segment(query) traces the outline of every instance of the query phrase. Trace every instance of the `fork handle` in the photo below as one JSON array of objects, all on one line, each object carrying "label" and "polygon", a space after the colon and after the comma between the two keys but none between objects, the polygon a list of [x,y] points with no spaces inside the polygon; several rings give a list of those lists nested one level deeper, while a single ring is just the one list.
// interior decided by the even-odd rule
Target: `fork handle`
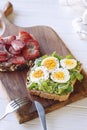
[{"label": "fork handle", "polygon": [[3,114],[0,118],[0,120],[1,120],[6,117],[8,113]]}]

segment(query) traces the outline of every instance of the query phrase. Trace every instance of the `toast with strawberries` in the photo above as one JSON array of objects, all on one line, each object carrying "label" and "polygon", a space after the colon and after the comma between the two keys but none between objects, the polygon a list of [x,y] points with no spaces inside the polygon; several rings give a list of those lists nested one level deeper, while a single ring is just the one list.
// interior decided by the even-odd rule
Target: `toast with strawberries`
[{"label": "toast with strawberries", "polygon": [[40,51],[38,50],[40,50],[38,41],[35,39],[34,39],[32,35],[27,32],[21,31],[18,36],[12,36],[6,37],[4,38],[0,37],[0,71],[13,71],[22,69],[27,68],[28,68],[32,65],[32,61],[36,58],[40,56]]}]

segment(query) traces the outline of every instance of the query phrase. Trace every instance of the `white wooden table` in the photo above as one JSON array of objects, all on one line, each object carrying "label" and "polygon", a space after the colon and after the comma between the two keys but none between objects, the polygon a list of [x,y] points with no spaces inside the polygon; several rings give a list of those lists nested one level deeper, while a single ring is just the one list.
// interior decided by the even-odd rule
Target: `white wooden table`
[{"label": "white wooden table", "polygon": [[[85,69],[87,72],[87,40],[82,40],[77,36],[73,30],[72,25],[72,20],[77,17],[81,16],[83,12],[83,9],[79,10],[75,8],[70,7],[62,6],[59,4],[58,0],[19,0],[21,1],[15,0],[10,0],[11,3],[12,1],[14,8],[14,13],[9,18],[13,23],[19,26],[27,26],[44,25],[52,27],[60,36],[74,55],[75,55],[76,58],[82,62]],[[46,115],[47,125],[48,130],[87,130],[87,109],[85,108],[77,108],[73,106],[78,106],[87,107],[87,98],[84,99],[64,107],[60,109],[54,111]],[[29,130],[27,129],[34,130],[40,130],[42,129],[39,121],[39,118],[37,118],[33,120],[28,122],[21,125],[18,122],[14,113],[11,114],[6,117],[6,118],[1,121],[0,122],[0,130],[10,130],[8,129],[17,130]],[[0,88],[0,115],[3,113],[7,104],[7,96],[6,98],[2,90]],[[0,9],[4,9],[3,8],[6,2],[6,0],[2,0],[4,1],[0,1]]]}]

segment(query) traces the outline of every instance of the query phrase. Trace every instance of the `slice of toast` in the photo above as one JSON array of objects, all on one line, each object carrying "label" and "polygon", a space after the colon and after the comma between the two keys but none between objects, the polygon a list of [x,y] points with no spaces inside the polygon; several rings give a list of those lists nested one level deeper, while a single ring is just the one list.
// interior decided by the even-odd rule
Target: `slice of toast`
[{"label": "slice of toast", "polygon": [[67,100],[70,94],[71,93],[69,93],[65,95],[60,95],[52,94],[41,91],[33,90],[29,90],[29,92],[31,95],[35,95],[41,97],[41,98],[50,99],[56,100],[63,101]]},{"label": "slice of toast", "polygon": [[34,59],[40,56],[40,51],[38,50],[40,50],[38,41],[36,41],[36,39],[30,34],[26,32],[22,31],[20,31],[18,36],[9,36],[4,38],[0,37],[0,71],[12,71],[25,69],[31,67],[33,63]]},{"label": "slice of toast", "polygon": [[[27,86],[28,90],[31,95],[35,95],[41,97],[41,98],[45,98],[45,99],[53,99],[54,100],[64,101],[68,99],[71,93],[72,92],[64,93],[64,94],[55,94],[55,93],[49,93],[50,92],[42,91],[42,90],[35,90],[35,88],[34,89],[31,89],[29,88],[29,85],[31,82],[29,81],[29,77],[32,70],[29,71],[27,75],[26,87]],[[82,65],[80,64],[78,69],[78,73],[80,73],[82,69]],[[72,85],[74,86],[77,80],[77,78],[74,79],[74,80],[72,80]],[[74,89],[74,88],[73,88]],[[74,91],[74,90],[73,91]]]}]

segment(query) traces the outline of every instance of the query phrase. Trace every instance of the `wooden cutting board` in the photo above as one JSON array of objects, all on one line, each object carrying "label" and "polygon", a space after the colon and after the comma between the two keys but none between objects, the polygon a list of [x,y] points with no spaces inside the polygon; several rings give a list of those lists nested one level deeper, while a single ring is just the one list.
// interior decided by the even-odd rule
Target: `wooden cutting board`
[{"label": "wooden cutting board", "polygon": [[[18,35],[19,31],[23,30],[28,32],[34,35],[34,37],[38,40],[40,45],[40,49],[41,55],[47,54],[51,54],[54,50],[55,51],[60,55],[65,56],[68,54],[70,54],[72,55],[68,48],[67,48],[65,44],[58,35],[52,28],[44,26],[26,27],[19,27],[15,25],[14,25],[8,21],[4,15],[3,13],[1,19],[4,31],[2,35],[3,37],[11,35]],[[19,97],[28,96],[30,97],[25,85],[27,70],[23,71],[7,72],[0,72],[0,80],[1,80],[3,84],[2,86],[5,90],[10,100],[14,99]],[[81,82],[76,82],[75,87],[75,89],[73,93],[72,93],[67,101],[62,102],[51,100],[44,99],[37,97],[33,97],[37,100],[42,103],[45,109],[46,113],[50,112],[54,110],[64,106],[67,104],[74,102],[87,96],[87,75],[85,71],[83,70],[82,69],[82,73],[84,76],[84,80],[80,83]],[[19,123],[22,123],[28,121],[37,117],[37,113],[34,105],[31,101],[31,99],[30,98],[30,103],[21,108],[17,111],[17,116]]]}]

